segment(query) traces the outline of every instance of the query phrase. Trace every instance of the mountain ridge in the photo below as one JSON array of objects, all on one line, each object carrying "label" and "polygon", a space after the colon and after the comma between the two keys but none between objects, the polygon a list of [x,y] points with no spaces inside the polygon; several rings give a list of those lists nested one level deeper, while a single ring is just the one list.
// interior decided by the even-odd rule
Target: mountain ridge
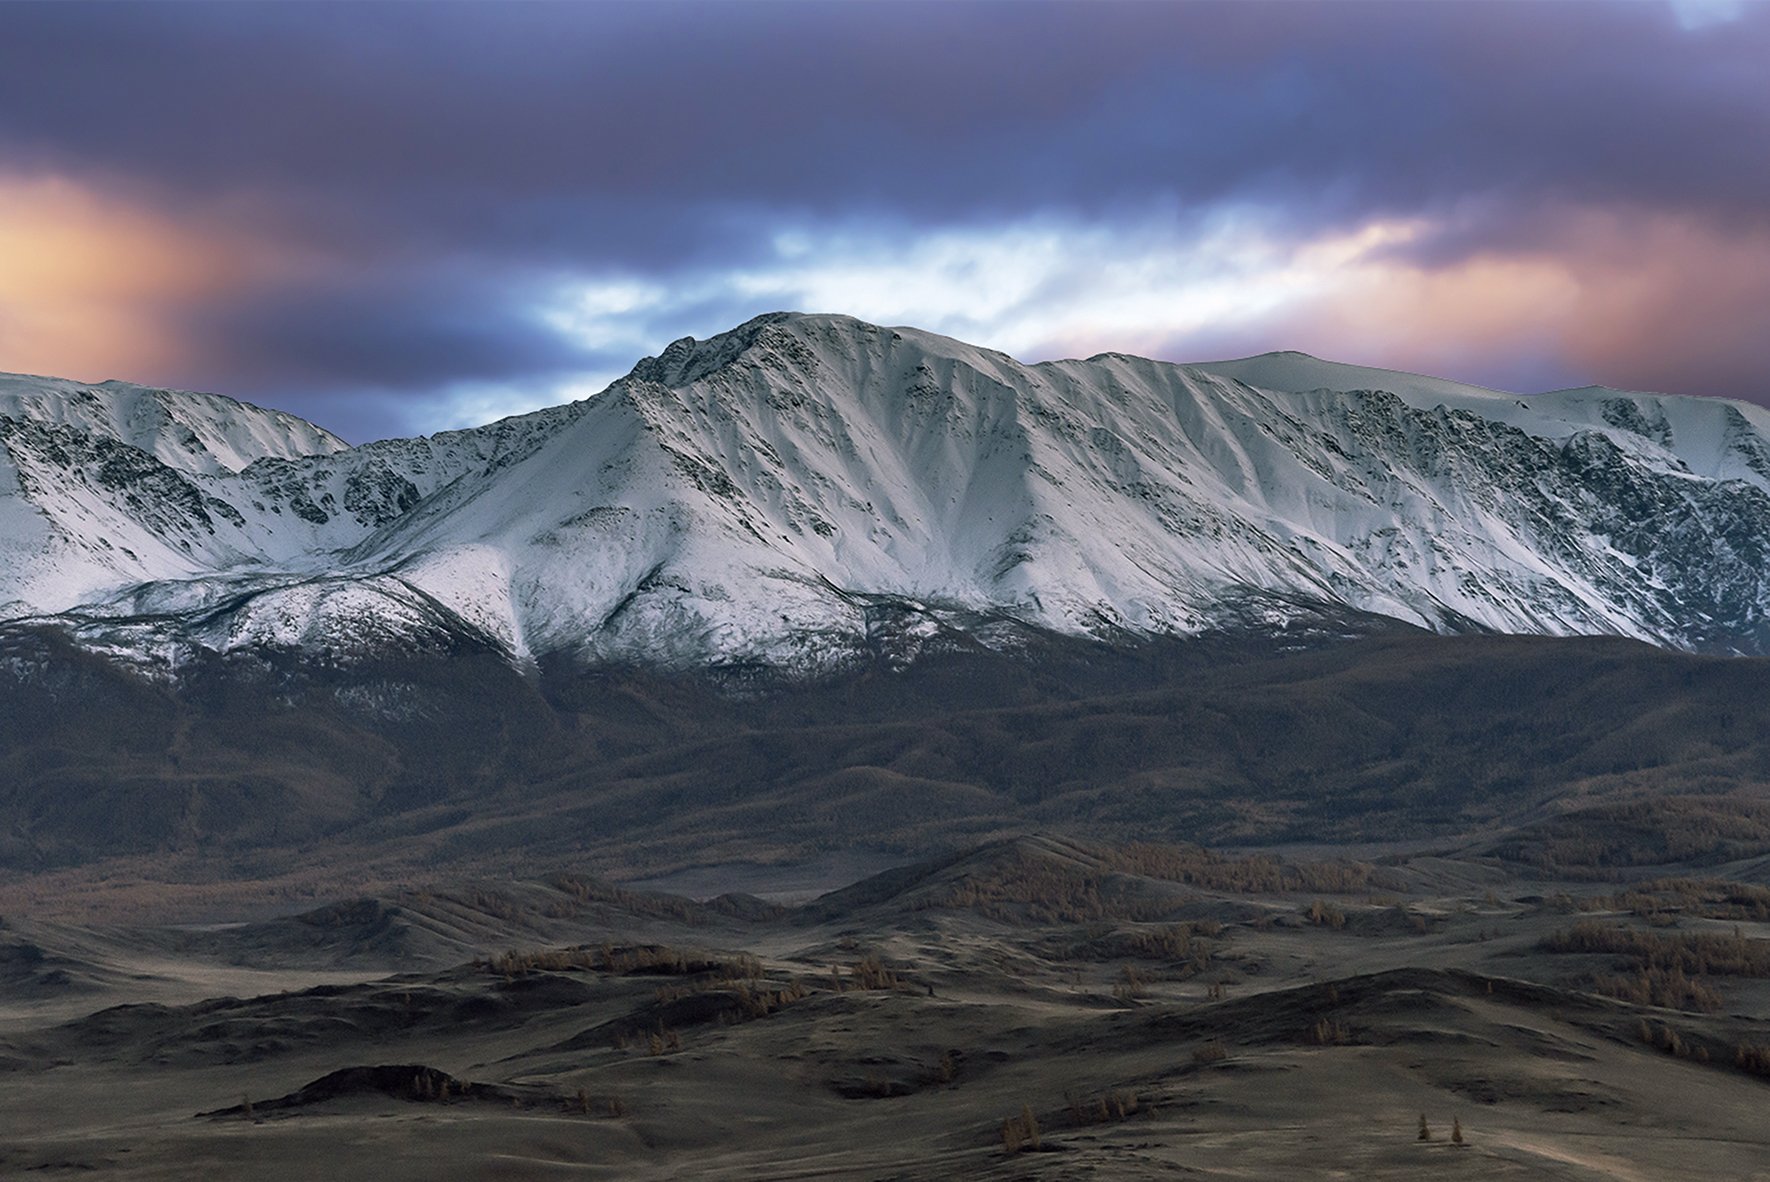
[{"label": "mountain ridge", "polygon": [[1017,627],[1108,640],[1282,624],[1314,604],[1384,616],[1433,630],[1622,635],[1695,651],[1761,653],[1770,639],[1770,414],[1748,404],[1586,388],[1520,397],[1439,379],[1343,365],[1289,352],[1187,366],[1115,354],[1033,364],[917,329],[879,327],[841,316],[770,313],[707,340],[680,339],[592,398],[471,429],[353,447],[292,417],[243,405],[239,422],[188,422],[209,397],[95,387],[0,377],[0,617],[61,627],[88,647],[166,671],[200,651],[302,651],[340,660],[368,648],[483,643],[520,666],[548,656],[675,667],[755,666],[808,675],[878,659],[907,660],[928,643],[1014,644]]}]

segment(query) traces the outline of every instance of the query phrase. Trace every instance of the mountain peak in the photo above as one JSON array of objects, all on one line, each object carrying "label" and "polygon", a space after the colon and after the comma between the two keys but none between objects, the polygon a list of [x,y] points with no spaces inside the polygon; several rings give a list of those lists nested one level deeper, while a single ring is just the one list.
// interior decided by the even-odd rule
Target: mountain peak
[{"label": "mountain peak", "polygon": [[862,354],[880,355],[889,346],[909,342],[909,350],[959,360],[980,368],[992,369],[1001,364],[1018,367],[1019,363],[1006,354],[921,329],[906,326],[886,327],[844,314],[779,311],[756,316],[731,330],[703,340],[688,336],[674,341],[658,355],[641,360],[630,373],[633,378],[669,386],[687,386],[759,352],[767,352],[790,364],[813,365],[820,356],[829,360],[852,359]]},{"label": "mountain peak", "polygon": [[669,386],[687,385],[728,366],[758,343],[768,328],[804,318],[798,313],[782,311],[759,315],[732,329],[704,340],[686,336],[673,341],[657,356],[644,358],[633,367],[630,377]]},{"label": "mountain peak", "polygon": [[53,617],[94,646],[133,652],[470,643],[522,660],[561,652],[587,661],[819,669],[959,645],[1021,644],[1032,629],[1110,639],[1292,624],[1365,612],[1439,630],[1620,634],[1696,650],[1770,651],[1770,417],[1725,403],[1651,396],[1511,395],[1435,378],[1328,362],[1293,351],[1190,367],[1113,355],[1035,365],[928,332],[832,315],[774,312],[703,341],[685,337],[634,367],[627,394],[456,433],[349,448],[300,421],[209,396],[30,379],[0,388],[0,618]]}]

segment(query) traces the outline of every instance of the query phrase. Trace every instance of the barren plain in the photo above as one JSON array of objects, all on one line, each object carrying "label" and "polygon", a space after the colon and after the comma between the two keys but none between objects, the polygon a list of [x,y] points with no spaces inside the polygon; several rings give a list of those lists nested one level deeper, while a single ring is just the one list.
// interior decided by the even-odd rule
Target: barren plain
[{"label": "barren plain", "polygon": [[[247,923],[194,925],[9,918],[0,935],[0,1175],[25,1177],[194,1178],[1418,1178],[1747,1178],[1761,1175],[1770,1145],[1761,1117],[1770,1062],[1770,898],[1753,859],[1612,881],[1562,870],[1559,878],[1474,849],[1309,859],[1151,843],[1104,845],[1035,834],[996,841],[783,906],[762,891],[688,899],[572,876],[430,885]],[[787,875],[783,897],[804,899],[805,879]]]}]

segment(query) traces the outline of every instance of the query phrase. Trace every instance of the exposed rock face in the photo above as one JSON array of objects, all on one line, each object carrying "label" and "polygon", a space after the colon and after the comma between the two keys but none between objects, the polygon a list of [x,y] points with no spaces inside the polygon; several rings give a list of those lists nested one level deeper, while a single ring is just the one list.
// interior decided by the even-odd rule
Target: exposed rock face
[{"label": "exposed rock face", "polygon": [[1746,404],[1590,389],[1518,397],[1442,381],[1282,354],[1188,367],[1116,355],[1033,365],[917,330],[880,328],[843,317],[774,314],[707,341],[680,340],[592,399],[471,430],[349,448],[310,423],[216,397],[25,378],[0,378],[0,617],[52,619],[97,649],[172,664],[194,649],[301,649],[337,655],[388,644],[427,647],[468,635],[522,662],[550,654],[677,667],[755,665],[811,672],[955,638],[1008,644],[1016,623],[1103,638],[1281,625],[1305,605],[1339,606],[1442,630],[1625,635],[1694,651],[1770,651],[1770,413]]}]

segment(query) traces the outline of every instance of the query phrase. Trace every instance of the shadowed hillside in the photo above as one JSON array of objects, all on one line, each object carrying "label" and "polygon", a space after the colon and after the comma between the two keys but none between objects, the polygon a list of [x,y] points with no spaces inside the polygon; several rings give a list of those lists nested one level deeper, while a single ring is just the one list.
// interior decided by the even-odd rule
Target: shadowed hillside
[{"label": "shadowed hillside", "polygon": [[360,865],[546,866],[594,855],[609,872],[636,875],[709,861],[784,862],[844,849],[917,857],[1028,828],[1117,840],[1145,837],[1227,843],[1492,840],[1507,857],[1573,869],[1739,858],[1770,849],[1770,825],[1757,787],[1770,777],[1770,663],[1669,653],[1624,640],[1378,635],[1291,651],[1219,640],[1116,648],[1050,639],[1015,656],[960,650],[815,685],[675,679],[635,672],[519,674],[483,649],[335,667],[224,660],[190,670],[179,688],[140,680],[39,632],[8,637],[0,685],[0,830],[6,862],[17,869],[78,865],[118,855],[202,853],[214,873],[251,877],[323,833],[330,859]]}]

